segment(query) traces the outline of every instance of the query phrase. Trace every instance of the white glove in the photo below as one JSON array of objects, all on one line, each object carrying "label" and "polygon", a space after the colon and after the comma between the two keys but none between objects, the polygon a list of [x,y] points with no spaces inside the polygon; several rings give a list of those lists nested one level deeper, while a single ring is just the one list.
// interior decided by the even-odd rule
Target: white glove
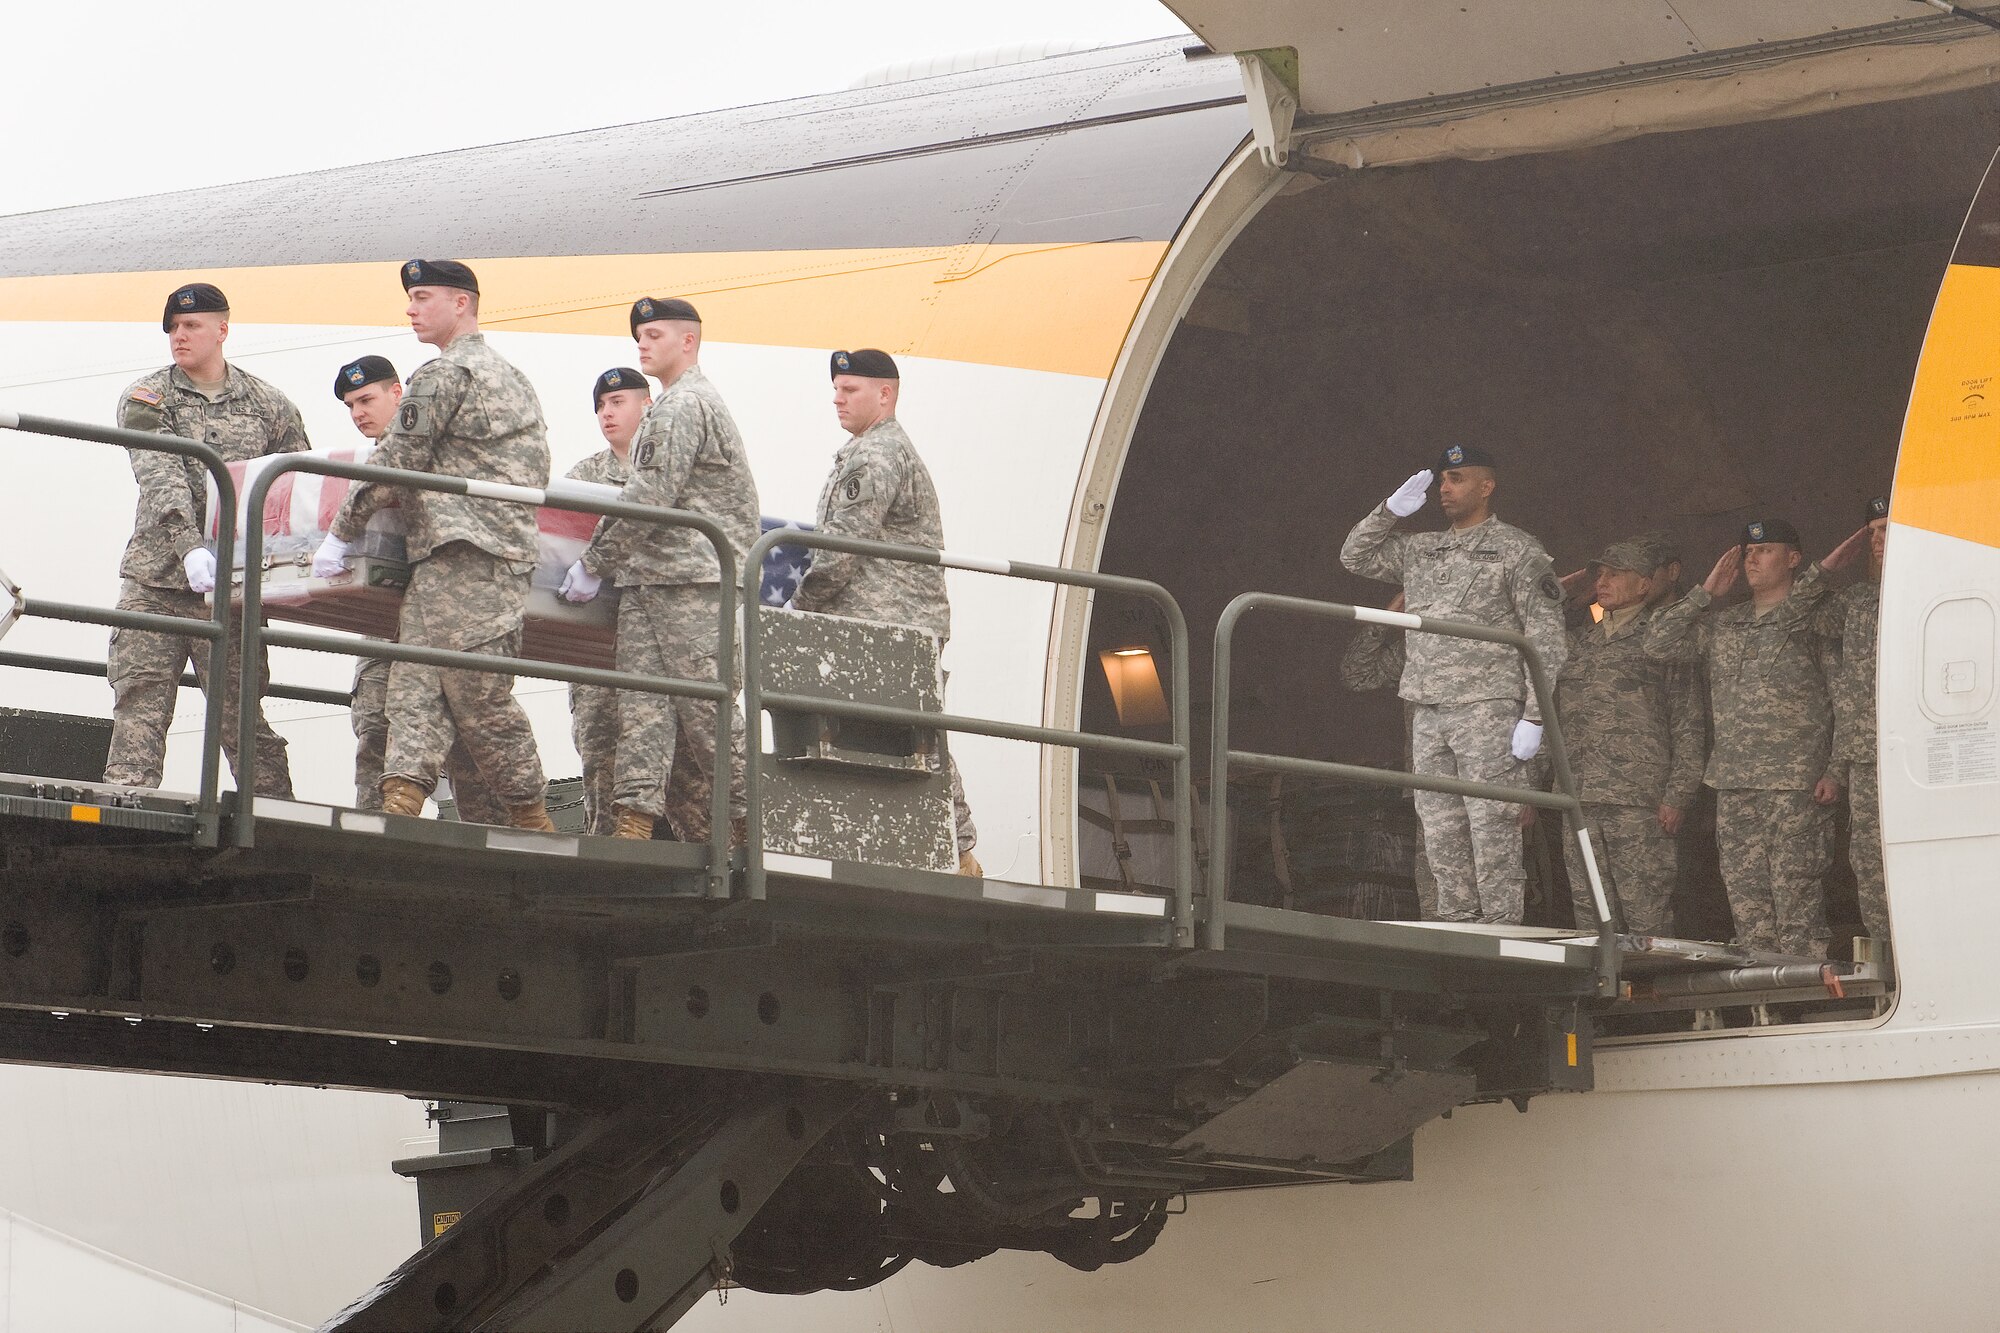
[{"label": "white glove", "polygon": [[196,547],[184,556],[184,569],[188,583],[192,591],[198,594],[212,591],[215,586],[217,566],[213,553],[204,547]]},{"label": "white glove", "polygon": [[1429,470],[1423,470],[1413,475],[1384,502],[1385,507],[1397,517],[1407,517],[1421,509],[1426,501],[1428,490],[1433,480],[1433,473]]},{"label": "white glove", "polygon": [[602,578],[590,573],[580,560],[569,566],[558,593],[564,600],[574,603],[586,603],[594,599],[601,589]]},{"label": "white glove", "polygon": [[1524,718],[1516,723],[1512,736],[1511,750],[1515,759],[1523,762],[1533,759],[1540,750],[1544,728],[1542,724]]},{"label": "white glove", "polygon": [[345,572],[345,561],[350,549],[350,544],[329,534],[323,541],[313,558],[311,572],[316,578],[331,578]]}]

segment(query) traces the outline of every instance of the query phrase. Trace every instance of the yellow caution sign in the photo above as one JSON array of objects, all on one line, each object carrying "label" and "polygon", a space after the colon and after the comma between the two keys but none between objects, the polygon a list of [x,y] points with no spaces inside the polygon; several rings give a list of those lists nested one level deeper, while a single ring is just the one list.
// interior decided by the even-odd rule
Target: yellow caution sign
[{"label": "yellow caution sign", "polygon": [[440,1236],[461,1220],[462,1212],[454,1210],[437,1212],[433,1214],[433,1238]]},{"label": "yellow caution sign", "polygon": [[101,823],[102,814],[100,809],[96,806],[72,804],[70,808],[70,817],[73,822],[94,823]]},{"label": "yellow caution sign", "polygon": [[1566,1035],[1567,1051],[1567,1065],[1573,1068],[1578,1066],[1578,1047],[1577,1034],[1569,1031]]}]

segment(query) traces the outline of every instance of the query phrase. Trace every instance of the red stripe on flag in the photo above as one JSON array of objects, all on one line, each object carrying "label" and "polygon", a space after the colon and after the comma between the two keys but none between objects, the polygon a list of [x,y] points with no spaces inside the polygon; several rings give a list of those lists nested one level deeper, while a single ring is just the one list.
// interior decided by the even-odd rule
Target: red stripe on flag
[{"label": "red stripe on flag", "polygon": [[265,535],[290,535],[292,528],[290,512],[297,473],[285,472],[276,479],[267,494],[263,517]]},{"label": "red stripe on flag", "polygon": [[576,540],[588,540],[593,534],[599,517],[595,514],[541,506],[536,512],[538,530],[545,535]]}]

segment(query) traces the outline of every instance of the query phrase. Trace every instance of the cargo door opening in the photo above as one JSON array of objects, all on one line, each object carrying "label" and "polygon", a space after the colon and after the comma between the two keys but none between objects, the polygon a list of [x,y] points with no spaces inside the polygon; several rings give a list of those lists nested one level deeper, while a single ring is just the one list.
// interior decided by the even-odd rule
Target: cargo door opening
[{"label": "cargo door opening", "polygon": [[[1749,518],[1783,516],[1800,528],[1811,561],[1862,526],[1867,499],[1888,490],[1912,373],[1951,245],[2000,132],[2000,92],[1982,89],[1785,120],[1654,136],[1561,153],[1290,177],[1227,246],[1172,333],[1135,428],[1106,522],[1101,569],[1164,582],[1190,617],[1196,708],[1208,696],[1209,641],[1222,606],[1248,589],[1381,607],[1397,590],[1342,571],[1337,554],[1348,528],[1449,443],[1479,442],[1503,461],[1496,513],[1541,539],[1560,574],[1582,568],[1613,540],[1664,530],[1679,548],[1683,587],[1696,586]],[[1387,789],[1346,790],[1252,776],[1231,784],[1234,883],[1272,904],[1358,917],[1414,919],[1413,856],[1421,835],[1407,799]],[[1340,680],[1352,628],[1269,621],[1239,641],[1233,726],[1242,748],[1401,768],[1405,724],[1393,688],[1354,690]],[[1078,776],[1078,870],[1088,883],[1144,883],[1160,775],[1094,764]],[[1714,842],[1713,793],[1705,788],[1682,831],[1673,935],[1727,941],[1733,929]],[[1086,726],[1120,725],[1108,672],[1095,666],[1153,643],[1142,612],[1102,599],[1093,611],[1080,700]],[[1832,959],[1850,959],[1861,926],[1841,799],[1824,887]],[[1528,832],[1529,925],[1570,926],[1569,890],[1554,829]],[[1441,525],[1435,501],[1404,526]],[[1866,559],[1834,583],[1868,577]]]}]

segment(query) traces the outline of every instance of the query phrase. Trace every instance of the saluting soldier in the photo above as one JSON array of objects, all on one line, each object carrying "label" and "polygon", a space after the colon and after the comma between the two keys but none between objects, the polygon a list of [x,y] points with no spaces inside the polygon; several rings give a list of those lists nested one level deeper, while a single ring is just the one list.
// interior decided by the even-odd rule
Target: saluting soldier
[{"label": "saluting soldier", "polygon": [[[1821,879],[1831,861],[1831,804],[1839,798],[1841,771],[1831,754],[1833,718],[1827,683],[1833,660],[1829,643],[1814,630],[1814,613],[1827,591],[1821,564],[1805,566],[1800,535],[1790,522],[1771,518],[1750,521],[1701,585],[1647,621],[1642,636],[1643,651],[1654,660],[1705,665],[1714,731],[1704,781],[1717,792],[1717,845],[1738,942],[1754,950],[1823,959],[1828,943]],[[1741,578],[1749,586],[1750,600],[1718,612],[1714,606]]]},{"label": "saluting soldier", "polygon": [[[1493,456],[1477,447],[1452,445],[1437,460],[1440,506],[1451,526],[1442,532],[1398,533],[1394,525],[1423,507],[1434,472],[1418,471],[1350,532],[1340,553],[1343,565],[1356,574],[1401,583],[1410,613],[1520,631],[1537,650],[1551,674],[1560,671],[1567,653],[1560,610],[1564,594],[1539,541],[1493,516],[1490,502],[1498,483]],[[1407,635],[1400,694],[1410,704],[1413,771],[1504,785],[1522,785],[1523,766],[1541,747],[1542,722],[1523,659],[1509,647],[1430,634]],[[1524,909],[1525,883],[1519,804],[1418,791],[1415,800],[1437,889],[1439,920],[1520,924]]]},{"label": "saluting soldier", "polygon": [[[572,684],[569,688],[573,741],[582,762],[586,833],[610,835],[615,828],[613,790],[619,730],[619,704],[621,692],[608,687]],[[593,411],[607,446],[580,461],[566,473],[567,479],[623,487],[630,478],[629,453],[635,434],[652,401],[650,385],[640,370],[617,366],[602,372],[592,384]]]},{"label": "saluting soldier", "polygon": [[[548,483],[550,459],[540,402],[526,377],[488,345],[478,327],[479,289],[474,271],[457,261],[415,259],[400,269],[412,330],[441,354],[416,370],[371,464],[538,489]],[[534,510],[527,505],[361,482],[351,489],[313,563],[316,576],[337,574],[372,513],[393,500],[403,506],[412,571],[402,605],[399,636],[404,644],[505,655],[517,653],[537,547]],[[553,831],[545,806],[544,775],[528,718],[512,694],[513,676],[397,661],[390,668],[388,704],[390,727],[381,791],[385,813],[418,816],[455,741],[462,741],[479,773],[499,797],[514,828]]]},{"label": "saluting soldier", "polygon": [[[226,361],[230,308],[224,293],[209,283],[193,283],[168,296],[162,318],[173,364],[129,385],[120,395],[117,424],[130,430],[174,435],[212,445],[228,463],[309,448],[299,411],[280,390]],[[119,609],[202,620],[211,616],[203,598],[218,582],[216,555],[205,546],[207,472],[196,460],[135,449],[129,453],[140,491],[133,533],[122,558]],[[107,667],[114,694],[113,729],[104,777],[106,783],[157,788],[162,780],[167,732],[173,717],[182,669],[188,662],[205,682],[209,666],[207,640],[122,628],[113,632]],[[293,795],[285,744],[264,719],[258,703],[256,794],[279,797]],[[235,770],[241,647],[232,641],[225,677],[222,746]],[[268,679],[268,662],[259,660],[259,680]]]},{"label": "saluting soldier", "polygon": [[[350,705],[351,722],[356,738],[356,810],[381,811],[381,786],[389,731],[388,690],[390,662],[364,657],[358,664]],[[379,441],[393,420],[404,391],[393,363],[378,355],[367,355],[341,366],[334,381],[334,395],[348,410],[355,428],[371,443]],[[461,741],[455,741],[444,763],[444,775],[450,784],[459,819],[470,823],[505,824],[507,811],[478,776]]]},{"label": "saluting soldier", "polygon": [[[1863,923],[1870,937],[1885,944],[1891,939],[1880,825],[1876,695],[1880,586],[1888,523],[1888,496],[1874,496],[1865,506],[1865,527],[1855,537],[1866,536],[1870,555],[1866,576],[1823,601],[1815,628],[1838,645],[1839,664],[1832,681],[1835,761],[1844,768],[1850,815],[1849,852]],[[1822,561],[1823,567],[1833,572],[1847,564],[1857,543],[1852,539]]]},{"label": "saluting soldier", "polygon": [[[942,520],[937,494],[927,469],[895,415],[900,395],[900,371],[890,354],[876,349],[832,352],[830,369],[837,420],[851,437],[839,450],[819,501],[816,521],[819,532],[920,547],[943,548]],[[936,635],[942,648],[950,633],[950,608],[941,567],[818,549],[792,601],[794,609],[920,627]],[[973,852],[978,838],[955,760],[948,764],[960,874],[978,877],[984,872]]]},{"label": "saluting soldier", "polygon": [[[637,430],[622,501],[707,515],[724,529],[740,570],[760,532],[758,495],[742,438],[720,393],[698,366],[703,326],[697,310],[685,300],[646,298],[635,303],[628,319],[643,370],[663,386]],[[620,590],[616,661],[619,671],[684,679],[730,681],[737,666],[718,662],[720,563],[707,538],[691,529],[607,517],[601,520],[587,550],[566,575],[561,594],[573,601],[589,601],[607,578]],[[613,787],[613,836],[648,840],[667,811],[673,769],[691,763],[698,772],[682,772],[683,789],[703,802],[712,796],[718,761],[715,706],[711,701],[625,690],[618,695],[618,736]],[[745,743],[741,712],[731,705],[728,776],[732,838],[739,846],[747,837],[744,781]]]},{"label": "saluting soldier", "polygon": [[[1693,665],[1648,658],[1643,647],[1645,625],[1657,613],[1671,552],[1645,539],[1612,543],[1595,562],[1595,600],[1603,619],[1569,630],[1567,659],[1556,682],[1557,705],[1585,819],[1598,830],[1597,856],[1625,931],[1645,936],[1671,933],[1671,899],[1679,871],[1678,837],[1701,784],[1707,749],[1705,713]],[[1574,838],[1564,840],[1577,926],[1588,930],[1597,924],[1595,900]]]}]

